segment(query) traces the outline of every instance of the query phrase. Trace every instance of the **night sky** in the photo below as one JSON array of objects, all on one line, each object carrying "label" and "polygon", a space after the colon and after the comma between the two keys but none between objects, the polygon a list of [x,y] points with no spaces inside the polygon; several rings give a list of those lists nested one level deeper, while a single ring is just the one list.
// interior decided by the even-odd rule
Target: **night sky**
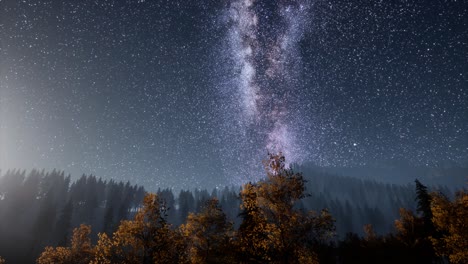
[{"label": "night sky", "polygon": [[84,1],[0,0],[0,169],[60,169],[77,177],[84,173],[142,184],[149,190],[159,187],[192,188],[238,184],[263,177],[261,161],[268,152],[283,152],[290,163],[309,163],[321,166],[381,166],[398,161],[417,166],[468,165],[468,3],[464,1],[273,1],[269,0],[207,1],[96,0]]}]

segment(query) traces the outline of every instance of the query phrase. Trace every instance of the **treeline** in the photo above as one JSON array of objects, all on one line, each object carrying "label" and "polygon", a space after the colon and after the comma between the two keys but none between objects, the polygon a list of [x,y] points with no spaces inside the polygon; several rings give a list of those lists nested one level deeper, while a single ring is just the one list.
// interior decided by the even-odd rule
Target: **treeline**
[{"label": "treeline", "polygon": [[[448,213],[464,216],[458,226],[466,225],[468,202],[465,192],[460,192],[454,201],[449,189],[438,187],[438,193],[430,193],[419,181],[416,193],[414,185],[395,185],[328,174],[304,168],[307,178],[284,167],[284,157],[272,155],[266,163],[267,175],[265,180],[243,186],[211,190],[181,190],[176,196],[171,189],[160,189],[154,194],[146,194],[143,188],[120,182],[104,181],[93,176],[83,176],[73,183],[63,172],[38,172],[8,171],[0,180],[0,254],[10,263],[33,263],[40,253],[39,263],[261,263],[269,262],[284,263],[380,263],[412,260],[442,261],[450,257],[459,263],[446,248],[447,234],[453,233],[458,245],[467,245],[467,233],[456,229],[442,231],[445,222],[455,220]],[[438,220],[428,213],[433,207],[440,211]],[[439,228],[434,223],[430,229],[427,223],[439,222]]]},{"label": "treeline", "polygon": [[217,198],[209,198],[199,213],[189,213],[184,223],[177,228],[173,228],[167,219],[168,208],[166,202],[154,193],[146,195],[142,206],[136,214],[133,220],[122,221],[117,230],[111,236],[104,233],[99,234],[99,240],[94,245],[89,237],[91,226],[83,225],[75,229],[70,245],[66,247],[47,247],[37,260],[37,264],[56,263],[399,263],[468,263],[468,190],[460,190],[452,200],[438,192],[429,192],[426,186],[416,180],[416,213],[401,207],[399,219],[395,221],[396,232],[384,235],[377,235],[372,225],[368,224],[364,226],[365,237],[361,237],[353,233],[348,233],[344,240],[334,241],[335,220],[326,208],[320,212],[307,210],[300,204],[307,196],[303,175],[284,167],[284,157],[272,154],[266,162],[267,178],[261,181],[245,184],[240,192],[240,226],[236,229],[226,216],[221,207]]},{"label": "treeline", "polygon": [[59,171],[46,172],[34,170],[26,175],[26,171],[12,170],[5,173],[0,179],[0,254],[10,263],[33,263],[35,259],[43,250],[45,246],[65,246],[68,242],[73,228],[83,224],[93,225],[94,231],[92,235],[96,240],[98,232],[112,233],[119,224],[121,220],[133,217],[133,213],[141,205],[145,192],[143,188],[120,182],[110,181],[104,181],[94,176],[83,176],[73,183],[70,182],[70,177]]},{"label": "treeline", "polygon": [[[121,182],[103,180],[94,176],[83,175],[74,182],[62,172],[55,170],[51,172],[33,170],[29,173],[19,170],[10,170],[0,176],[0,256],[4,257],[10,263],[33,263],[45,246],[65,246],[69,241],[73,229],[83,224],[94,226],[90,235],[92,241],[96,242],[98,238],[98,233],[112,234],[117,228],[122,220],[131,219],[143,202],[145,191],[143,187]],[[237,219],[239,212],[239,188],[226,188],[219,190],[181,190],[176,196],[171,189],[159,189],[157,193],[161,200],[165,201],[167,209],[167,219],[175,228],[183,223],[190,212],[200,212],[207,200],[213,197],[219,197],[219,203],[225,211],[229,219]],[[236,220],[237,227],[240,220]]]},{"label": "treeline", "polygon": [[38,264],[55,263],[276,263],[317,263],[319,259],[318,250],[332,242],[334,231],[334,220],[326,209],[319,212],[302,210],[296,203],[305,197],[305,182],[302,175],[284,167],[284,156],[272,156],[266,161],[267,175],[265,180],[244,185],[240,193],[241,222],[239,228],[235,229],[224,213],[217,198],[209,198],[202,207],[200,213],[189,213],[184,223],[177,228],[173,228],[167,219],[168,206],[165,200],[156,194],[147,194],[141,207],[136,214],[133,220],[122,221],[117,230],[111,235],[100,233],[98,242],[94,245],[89,237],[92,228],[87,224],[75,229],[70,245],[66,247],[47,247],[37,260]]},{"label": "treeline", "polygon": [[[416,207],[414,202],[416,198],[413,184],[399,185],[330,174],[306,167],[298,167],[293,170],[303,172],[307,196],[298,202],[298,206],[305,209],[318,211],[326,207],[336,219],[336,233],[338,238],[344,238],[347,233],[351,232],[364,235],[363,225],[371,224],[377,234],[384,234],[395,231],[394,221],[399,217],[399,208],[407,208],[414,211]],[[239,187],[226,187],[222,189],[204,190],[185,190],[175,193],[169,189],[159,189],[156,193],[167,202],[169,208],[168,217],[170,223],[177,226],[184,222],[189,212],[199,212],[206,201],[210,198],[214,197],[218,198],[221,207],[227,216],[229,220],[233,222],[235,227],[239,226],[241,220],[238,216],[240,212]],[[444,186],[431,186],[431,189],[441,192],[451,198],[454,194],[450,189]]]},{"label": "treeline", "polygon": [[442,185],[447,187],[452,190],[457,189],[465,184],[468,170],[468,163],[463,165],[454,163],[434,164],[431,166],[419,166],[411,164],[407,162],[399,161],[378,164],[373,165],[369,164],[365,166],[357,167],[320,167],[309,164],[303,166],[316,171],[325,172],[329,174],[342,175],[360,179],[369,180],[393,184],[405,185],[412,182],[416,176],[419,179],[427,185],[432,186]]},{"label": "treeline", "polygon": [[384,235],[377,235],[374,231],[372,225],[364,225],[365,237],[360,237],[353,233],[349,233],[344,240],[339,242],[336,254],[343,263],[352,263],[353,260],[359,263],[455,263],[463,264],[468,262],[468,190],[464,189],[457,191],[452,200],[440,192],[429,192],[426,186],[416,179],[416,212],[400,207],[400,217],[395,222],[396,232]]},{"label": "treeline", "polygon": [[[337,220],[336,224],[338,237],[343,239],[347,232],[353,232],[364,236],[363,226],[367,224],[372,224],[374,231],[378,234],[384,234],[395,231],[394,220],[399,218],[399,208],[407,208],[414,211],[416,208],[415,202],[416,197],[413,184],[405,184],[405,185],[385,183],[362,179],[331,174],[308,167],[297,167],[296,170],[303,172],[306,182],[307,192],[310,196],[302,201],[304,207],[310,210],[318,210],[322,208],[327,208]],[[449,197],[453,197],[453,193],[448,187],[440,186],[431,186],[432,190],[441,192],[445,194]],[[413,179],[419,176],[415,175]]]}]

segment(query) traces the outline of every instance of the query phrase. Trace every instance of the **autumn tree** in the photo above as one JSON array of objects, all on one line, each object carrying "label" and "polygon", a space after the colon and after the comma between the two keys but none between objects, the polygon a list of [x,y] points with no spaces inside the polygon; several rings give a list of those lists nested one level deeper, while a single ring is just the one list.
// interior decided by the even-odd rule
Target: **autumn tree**
[{"label": "autumn tree", "polygon": [[232,249],[233,245],[232,241],[233,233],[232,223],[228,222],[224,213],[219,205],[217,198],[210,198],[205,204],[201,213],[198,214],[190,213],[187,218],[186,224],[182,225],[180,229],[187,242],[187,252],[191,263],[234,263],[234,258]]},{"label": "autumn tree", "polygon": [[432,194],[432,199],[431,208],[433,216],[432,221],[436,229],[441,235],[440,237],[431,237],[431,241],[438,256],[443,256],[448,257],[451,263],[468,263],[468,192],[464,190],[457,193],[454,202],[450,201],[448,198],[441,194],[435,193]]},{"label": "autumn tree", "polygon": [[86,264],[90,262],[94,254],[94,250],[90,240],[89,235],[91,232],[91,227],[87,225],[80,225],[80,227],[73,229],[73,235],[71,241],[71,247],[46,247],[37,260],[37,264]]},{"label": "autumn tree", "polygon": [[273,250],[274,244],[269,242],[274,238],[272,234],[273,234],[275,227],[274,225],[268,222],[267,218],[263,215],[260,207],[257,203],[257,185],[251,183],[247,183],[240,192],[240,196],[242,201],[241,208],[242,211],[240,215],[243,220],[238,231],[239,256],[242,262],[259,263],[266,262],[271,260],[269,252]]},{"label": "autumn tree", "polygon": [[413,248],[417,247],[420,242],[421,236],[421,230],[423,226],[423,222],[421,218],[417,217],[412,211],[404,208],[400,208],[400,219],[395,220],[395,227],[397,231],[397,237],[406,247]]},{"label": "autumn tree", "polygon": [[179,262],[179,248],[178,245],[182,244],[176,239],[176,235],[166,220],[166,207],[164,201],[160,200],[156,194],[147,194],[144,199],[142,208],[136,214],[134,220],[123,220],[111,239],[105,234],[100,234],[98,244],[96,247],[96,253],[94,263],[175,263]]},{"label": "autumn tree", "polygon": [[325,241],[334,234],[334,221],[326,210],[318,214],[314,212],[306,213],[296,208],[297,202],[306,197],[305,190],[305,181],[301,173],[296,173],[291,169],[286,167],[285,158],[281,154],[275,155],[269,155],[269,159],[264,162],[267,175],[266,179],[255,184],[250,183],[246,184],[240,194],[242,201],[241,208],[243,221],[239,230],[239,240],[242,262],[263,262],[267,261],[281,263],[312,263],[317,261],[316,256],[313,252],[313,244]]}]

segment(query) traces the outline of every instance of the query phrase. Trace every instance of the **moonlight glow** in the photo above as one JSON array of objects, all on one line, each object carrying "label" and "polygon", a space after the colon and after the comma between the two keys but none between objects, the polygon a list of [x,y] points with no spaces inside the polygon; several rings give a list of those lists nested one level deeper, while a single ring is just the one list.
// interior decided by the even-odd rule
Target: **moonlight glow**
[{"label": "moonlight glow", "polygon": [[403,163],[418,166],[456,166],[468,162],[468,38],[467,5],[462,1],[441,2],[377,1],[372,2],[305,0],[279,1],[253,0],[213,1],[23,1],[1,0],[0,103],[0,169],[17,168],[59,169],[76,176],[86,173],[145,185],[149,190],[162,186],[173,186],[178,188],[209,187],[255,180],[262,176],[261,160],[270,152],[282,151],[290,163],[310,163],[320,166],[386,166]]}]

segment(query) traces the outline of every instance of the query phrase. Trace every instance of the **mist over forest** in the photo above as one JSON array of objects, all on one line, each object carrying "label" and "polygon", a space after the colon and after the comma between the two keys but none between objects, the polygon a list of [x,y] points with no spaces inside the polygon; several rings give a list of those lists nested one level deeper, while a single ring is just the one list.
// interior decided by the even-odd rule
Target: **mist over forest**
[{"label": "mist over forest", "polygon": [[468,263],[468,1],[245,0],[68,0],[0,0],[0,264],[23,263],[51,264],[178,263],[275,263],[279,264],[328,263]]},{"label": "mist over forest", "polygon": [[[110,237],[116,236],[119,225],[134,218],[144,207],[143,200],[148,191],[142,186],[133,185],[129,182],[108,181],[92,175],[83,175],[72,182],[70,176],[60,171],[39,171],[9,170],[0,177],[0,233],[0,255],[9,263],[34,263],[39,257],[46,247],[63,247],[70,246],[70,240],[75,229],[87,224],[91,227],[88,235],[91,243],[96,244],[104,233]],[[300,212],[319,212],[325,209],[332,217],[330,235],[326,240],[320,242],[321,247],[308,249],[320,255],[317,261],[347,263],[353,259],[338,253],[350,238],[367,240],[370,231],[374,237],[399,236],[404,231],[394,221],[401,221],[403,208],[416,215],[424,215],[418,205],[420,201],[414,179],[418,178],[421,182],[429,183],[426,193],[443,194],[446,199],[453,200],[456,192],[462,191],[461,183],[468,170],[463,168],[450,168],[431,170],[426,168],[413,170],[416,174],[402,176],[393,180],[379,181],[377,177],[335,175],[331,169],[295,165],[293,169],[282,168],[278,173],[288,181],[300,176],[302,186],[299,190],[302,194],[294,199],[293,207]],[[216,201],[216,208],[223,213],[226,223],[230,223],[232,230],[239,230],[247,219],[243,215],[243,193],[251,183],[241,186],[226,186],[222,188],[181,190],[177,192],[164,186],[148,186],[156,196],[162,208],[161,217],[170,229],[177,233],[189,220],[191,215],[203,214],[210,202]],[[367,256],[362,254],[363,261],[385,260],[385,255]],[[278,176],[267,171],[267,177],[259,182],[267,183]],[[414,256],[418,256],[419,250],[408,248]],[[382,250],[391,250],[384,244]],[[359,169],[349,172],[359,174]],[[186,243],[190,243],[190,238],[185,238]],[[387,169],[388,173],[396,171]]]}]

